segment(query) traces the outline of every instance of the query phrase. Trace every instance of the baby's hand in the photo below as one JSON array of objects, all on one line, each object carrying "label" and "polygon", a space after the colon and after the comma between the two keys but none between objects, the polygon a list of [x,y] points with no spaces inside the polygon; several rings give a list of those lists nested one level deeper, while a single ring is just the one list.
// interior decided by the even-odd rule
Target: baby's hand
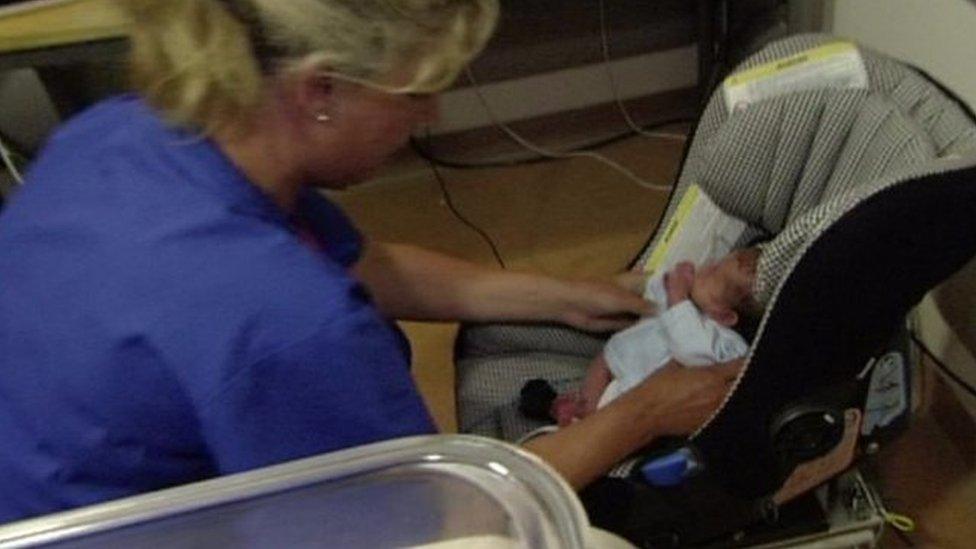
[{"label": "baby's hand", "polygon": [[554,400],[550,409],[550,414],[560,427],[571,425],[579,415],[582,407],[582,401],[580,395],[576,393],[561,394]]},{"label": "baby's hand", "polygon": [[693,264],[689,262],[680,262],[672,270],[665,275],[664,282],[668,299],[668,306],[670,307],[683,301],[689,299],[695,274],[695,269]]}]

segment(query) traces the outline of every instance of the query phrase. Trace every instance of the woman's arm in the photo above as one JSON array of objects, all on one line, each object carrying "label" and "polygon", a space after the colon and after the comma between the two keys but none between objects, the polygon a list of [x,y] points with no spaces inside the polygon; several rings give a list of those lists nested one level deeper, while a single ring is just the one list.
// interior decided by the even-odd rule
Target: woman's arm
[{"label": "woman's arm", "polygon": [[660,436],[689,434],[702,425],[718,408],[728,393],[744,362],[740,359],[711,368],[691,369],[672,363],[595,413],[552,434],[541,436],[526,443],[525,448],[540,456],[557,470],[576,489],[583,488],[622,460]]},{"label": "woman's arm", "polygon": [[519,321],[556,321],[592,331],[605,331],[622,328],[633,322],[633,316],[649,314],[654,308],[644,299],[609,282],[567,280],[548,276],[489,268],[410,245],[371,242],[367,244],[363,257],[354,268],[354,273],[369,290],[381,310],[392,318],[407,320],[484,321],[514,320]]}]

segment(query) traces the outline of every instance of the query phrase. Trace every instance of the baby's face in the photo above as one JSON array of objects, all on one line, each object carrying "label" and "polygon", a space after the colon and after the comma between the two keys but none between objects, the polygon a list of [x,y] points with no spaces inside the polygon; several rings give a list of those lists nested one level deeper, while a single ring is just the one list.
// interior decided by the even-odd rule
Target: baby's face
[{"label": "baby's face", "polygon": [[744,297],[750,295],[756,273],[757,251],[746,249],[732,252],[720,260],[697,269],[691,288],[691,299],[702,312],[719,322],[730,325],[735,324],[737,317],[728,315],[742,302]]}]

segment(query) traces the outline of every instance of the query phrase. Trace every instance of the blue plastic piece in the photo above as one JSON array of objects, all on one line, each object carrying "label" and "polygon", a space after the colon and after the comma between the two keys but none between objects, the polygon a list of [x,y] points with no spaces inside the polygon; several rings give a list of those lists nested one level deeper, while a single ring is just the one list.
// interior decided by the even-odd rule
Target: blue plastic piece
[{"label": "blue plastic piece", "polygon": [[693,472],[697,465],[690,450],[685,447],[670,454],[658,458],[648,462],[641,467],[642,475],[649,484],[661,487],[668,487],[678,485]]}]

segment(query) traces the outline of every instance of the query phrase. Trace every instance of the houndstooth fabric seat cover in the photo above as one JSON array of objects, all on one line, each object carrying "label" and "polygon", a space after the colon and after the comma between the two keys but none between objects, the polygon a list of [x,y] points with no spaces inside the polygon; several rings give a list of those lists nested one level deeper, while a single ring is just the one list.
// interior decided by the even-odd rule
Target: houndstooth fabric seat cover
[{"label": "houndstooth fabric seat cover", "polygon": [[[976,166],[976,125],[962,107],[922,74],[903,63],[867,49],[859,48],[869,80],[868,89],[815,89],[778,96],[730,113],[720,92],[713,95],[696,128],[662,224],[673,216],[680,198],[692,184],[698,184],[721,208],[749,223],[740,245],[760,235],[771,236],[760,261],[755,292],[768,309],[748,359],[750,372],[763,333],[775,311],[778,293],[811,246],[837,223],[860,206],[902,184],[935,174],[963,172]],[[603,339],[562,327],[545,325],[480,325],[464,327],[459,338],[456,351],[459,425],[461,431],[513,441],[539,425],[519,415],[517,405],[519,388],[529,379],[542,377],[552,381],[559,391],[577,386],[590,359],[602,348]],[[838,40],[832,36],[813,34],[793,37],[769,45],[736,68],[736,73]],[[644,261],[661,236],[657,234],[638,259]]]}]

